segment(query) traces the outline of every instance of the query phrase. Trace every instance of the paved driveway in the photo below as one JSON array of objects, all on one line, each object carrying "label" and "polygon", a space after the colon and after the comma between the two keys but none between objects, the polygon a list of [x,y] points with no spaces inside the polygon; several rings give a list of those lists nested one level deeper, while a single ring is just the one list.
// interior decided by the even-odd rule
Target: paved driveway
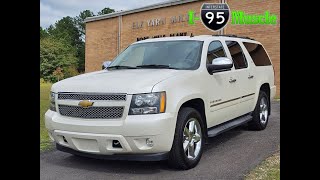
[{"label": "paved driveway", "polygon": [[272,104],[272,111],[267,128],[263,131],[248,131],[245,126],[239,127],[219,135],[209,140],[210,144],[206,146],[200,163],[195,168],[185,171],[180,171],[169,169],[165,162],[142,162],[112,161],[100,160],[77,157],[66,153],[54,150],[40,154],[40,178],[44,180],[47,179],[64,179],[68,180],[77,179],[135,179],[139,180],[146,179],[211,179],[242,179],[245,174],[278,149],[280,145],[280,102],[275,100]]}]

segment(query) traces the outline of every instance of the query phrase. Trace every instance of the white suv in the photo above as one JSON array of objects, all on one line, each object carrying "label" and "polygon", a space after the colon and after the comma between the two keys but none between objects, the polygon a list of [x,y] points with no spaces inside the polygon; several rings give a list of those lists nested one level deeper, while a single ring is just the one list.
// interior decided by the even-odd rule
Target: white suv
[{"label": "white suv", "polygon": [[169,165],[176,168],[187,169],[194,167],[200,160],[204,145],[208,138],[247,122],[251,129],[262,130],[266,128],[270,111],[270,100],[275,96],[276,90],[273,67],[267,53],[260,43],[250,38],[224,35],[202,35],[191,37],[169,37],[145,40],[133,43],[120,54],[114,60],[105,70],[89,73],[63,80],[52,85],[51,93],[51,105],[45,116],[46,125],[51,139],[55,141],[57,149],[77,155],[98,158],[121,160],[154,161],[168,159]]}]

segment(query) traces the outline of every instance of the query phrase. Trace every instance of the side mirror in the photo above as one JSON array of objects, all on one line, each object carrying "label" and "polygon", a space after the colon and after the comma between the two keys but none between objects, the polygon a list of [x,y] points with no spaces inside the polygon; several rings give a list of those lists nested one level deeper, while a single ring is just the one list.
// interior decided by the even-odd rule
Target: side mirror
[{"label": "side mirror", "polygon": [[103,70],[109,66],[112,62],[113,61],[107,61],[103,62],[102,66],[102,70]]},{"label": "side mirror", "polygon": [[230,59],[226,57],[220,57],[213,59],[212,64],[208,64],[207,67],[208,72],[212,75],[213,73],[218,72],[224,71],[231,70],[231,69],[233,66],[233,61]]}]

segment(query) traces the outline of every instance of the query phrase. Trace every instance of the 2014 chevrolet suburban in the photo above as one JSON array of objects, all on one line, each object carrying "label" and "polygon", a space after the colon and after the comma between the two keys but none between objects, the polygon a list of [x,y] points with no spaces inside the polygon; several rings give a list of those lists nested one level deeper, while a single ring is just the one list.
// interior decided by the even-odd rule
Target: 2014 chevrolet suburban
[{"label": "2014 chevrolet suburban", "polygon": [[77,155],[117,160],[141,160],[148,161],[167,160],[170,166],[181,169],[189,169],[195,167],[200,160],[205,142],[209,138],[234,127],[247,123],[249,128],[256,130],[262,130],[266,128],[270,111],[270,100],[275,96],[276,88],[274,81],[274,70],[269,57],[262,44],[250,38],[222,35],[202,35],[187,37],[169,37],[143,40],[132,44],[116,57],[106,69],[81,75],[63,80],[52,85],[50,109],[45,113],[45,122],[51,139],[55,141],[57,149]]}]

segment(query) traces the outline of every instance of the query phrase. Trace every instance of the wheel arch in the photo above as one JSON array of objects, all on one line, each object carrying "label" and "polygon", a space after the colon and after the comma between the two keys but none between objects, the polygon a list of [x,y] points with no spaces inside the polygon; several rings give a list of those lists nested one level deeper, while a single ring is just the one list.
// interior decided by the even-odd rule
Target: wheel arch
[{"label": "wheel arch", "polygon": [[259,92],[262,91],[263,91],[267,94],[268,98],[268,105],[269,103],[268,109],[268,113],[270,116],[271,112],[271,107],[270,103],[271,105],[270,92],[270,84],[268,83],[263,83],[260,87]]},{"label": "wheel arch", "polygon": [[208,137],[207,132],[207,126],[206,111],[205,101],[201,98],[192,98],[194,99],[190,99],[182,103],[180,107],[179,108],[178,113],[184,107],[190,107],[195,109],[200,113],[202,120],[203,125],[203,129],[202,129],[205,141],[206,142]]}]

